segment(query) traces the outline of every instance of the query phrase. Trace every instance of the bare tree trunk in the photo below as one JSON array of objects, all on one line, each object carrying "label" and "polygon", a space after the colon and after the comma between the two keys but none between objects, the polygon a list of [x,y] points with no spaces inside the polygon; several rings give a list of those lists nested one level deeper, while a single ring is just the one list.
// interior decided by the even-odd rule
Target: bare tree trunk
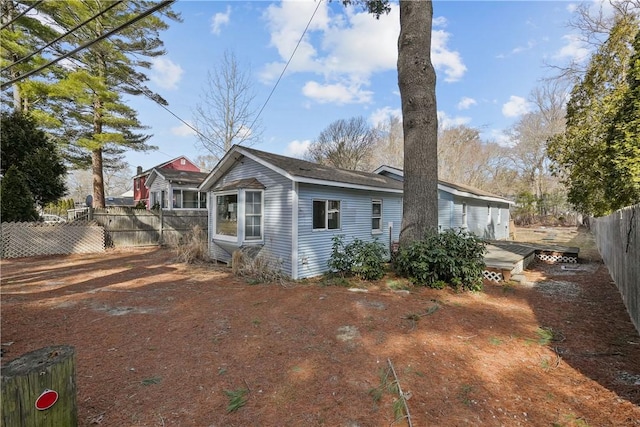
[{"label": "bare tree trunk", "polygon": [[398,41],[398,75],[403,117],[404,143],[404,184],[403,217],[400,238],[400,246],[405,245],[422,238],[428,229],[438,230],[438,212],[437,189],[438,179],[437,156],[437,111],[435,91],[436,77],[430,56],[433,6],[431,1],[422,1],[400,0],[400,35]]},{"label": "bare tree trunk", "polygon": [[99,148],[92,151],[92,164],[93,186],[93,208],[104,208],[105,206],[104,184],[103,175],[103,161],[102,150],[103,149]]}]

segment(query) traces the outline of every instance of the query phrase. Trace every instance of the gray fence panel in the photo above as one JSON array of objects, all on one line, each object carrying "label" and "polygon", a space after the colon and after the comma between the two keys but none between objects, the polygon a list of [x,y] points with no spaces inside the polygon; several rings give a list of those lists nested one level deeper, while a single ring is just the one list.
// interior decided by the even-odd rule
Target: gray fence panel
[{"label": "gray fence panel", "polygon": [[206,233],[208,228],[208,211],[198,210],[158,211],[128,208],[107,208],[93,210],[92,215],[93,220],[104,226],[107,233],[109,246],[121,247],[144,246],[163,244],[171,244],[180,240],[197,225]]},{"label": "gray fence panel", "polygon": [[640,204],[621,209],[606,217],[595,218],[591,220],[591,229],[594,235],[599,251],[613,278],[622,296],[623,301],[637,330],[640,334]]}]

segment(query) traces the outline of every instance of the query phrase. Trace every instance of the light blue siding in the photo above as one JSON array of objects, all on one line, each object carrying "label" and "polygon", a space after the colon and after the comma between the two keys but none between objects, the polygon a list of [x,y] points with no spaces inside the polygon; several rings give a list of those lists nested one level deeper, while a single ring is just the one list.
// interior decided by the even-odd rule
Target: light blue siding
[{"label": "light blue siding", "polygon": [[[494,240],[504,240],[508,238],[509,211],[509,205],[506,203],[493,202],[485,201],[473,198],[453,196],[452,228],[461,228],[463,224],[462,206],[465,202],[467,206],[467,230],[480,238]],[[489,207],[491,208],[489,217]]]},{"label": "light blue siding", "polygon": [[[389,248],[390,240],[394,242],[398,240],[402,216],[402,198],[400,194],[377,192],[304,184],[300,184],[298,195],[298,274],[299,278],[316,276],[327,271],[327,262],[331,256],[333,237],[337,235],[344,235],[344,241],[347,245],[356,238],[366,241],[377,239]],[[340,200],[341,204],[340,211],[340,230],[313,230],[313,200]],[[376,234],[372,232],[372,203],[374,199],[382,201],[382,233]]]},{"label": "light blue siding", "polygon": [[[292,182],[287,178],[248,158],[244,158],[234,166],[217,182],[212,186],[214,187],[241,179],[250,178],[255,178],[265,186],[263,206],[263,226],[264,246],[261,253],[267,255],[280,264],[283,272],[288,275],[292,274],[291,263],[292,229]],[[212,242],[210,248],[211,256],[223,261],[231,260],[231,254]],[[215,211],[215,201],[210,191],[209,210],[209,226],[212,231]]]},{"label": "light blue siding", "polygon": [[446,192],[439,189],[438,192],[438,227],[441,232],[445,230],[453,227],[452,222],[453,219],[452,214],[454,208],[453,203],[453,197],[451,194]]}]

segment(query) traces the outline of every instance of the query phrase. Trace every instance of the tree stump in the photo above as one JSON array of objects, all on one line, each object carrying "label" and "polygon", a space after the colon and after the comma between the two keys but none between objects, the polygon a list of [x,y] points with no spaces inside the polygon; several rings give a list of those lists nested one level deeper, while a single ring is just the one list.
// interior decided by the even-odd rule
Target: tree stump
[{"label": "tree stump", "polygon": [[[50,346],[25,354],[2,367],[2,386],[1,397],[2,427],[77,427],[75,349],[70,346]],[[36,401],[46,390],[52,390],[58,393],[57,401],[48,409],[41,410],[36,407]],[[48,393],[47,398],[42,399],[43,406],[48,406],[54,401],[48,397],[54,394]]]}]

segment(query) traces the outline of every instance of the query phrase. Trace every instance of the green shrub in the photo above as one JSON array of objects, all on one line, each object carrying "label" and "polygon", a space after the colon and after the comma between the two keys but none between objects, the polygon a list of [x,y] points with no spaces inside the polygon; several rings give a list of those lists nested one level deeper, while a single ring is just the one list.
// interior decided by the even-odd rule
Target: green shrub
[{"label": "green shrub", "polygon": [[364,280],[377,280],[383,277],[385,273],[384,266],[386,253],[386,249],[383,244],[376,239],[370,242],[366,242],[357,238],[352,242],[344,246],[344,235],[337,235],[333,237],[332,252],[328,265],[332,272],[342,275],[354,275]]},{"label": "green shrub", "polygon": [[484,264],[485,244],[473,235],[464,231],[458,231],[449,229],[441,233],[432,232],[426,233],[424,239],[412,243],[406,247],[400,248],[394,262],[394,266],[398,274],[410,279],[414,284],[437,288],[441,288],[444,281],[455,288],[476,291],[482,289]]}]

